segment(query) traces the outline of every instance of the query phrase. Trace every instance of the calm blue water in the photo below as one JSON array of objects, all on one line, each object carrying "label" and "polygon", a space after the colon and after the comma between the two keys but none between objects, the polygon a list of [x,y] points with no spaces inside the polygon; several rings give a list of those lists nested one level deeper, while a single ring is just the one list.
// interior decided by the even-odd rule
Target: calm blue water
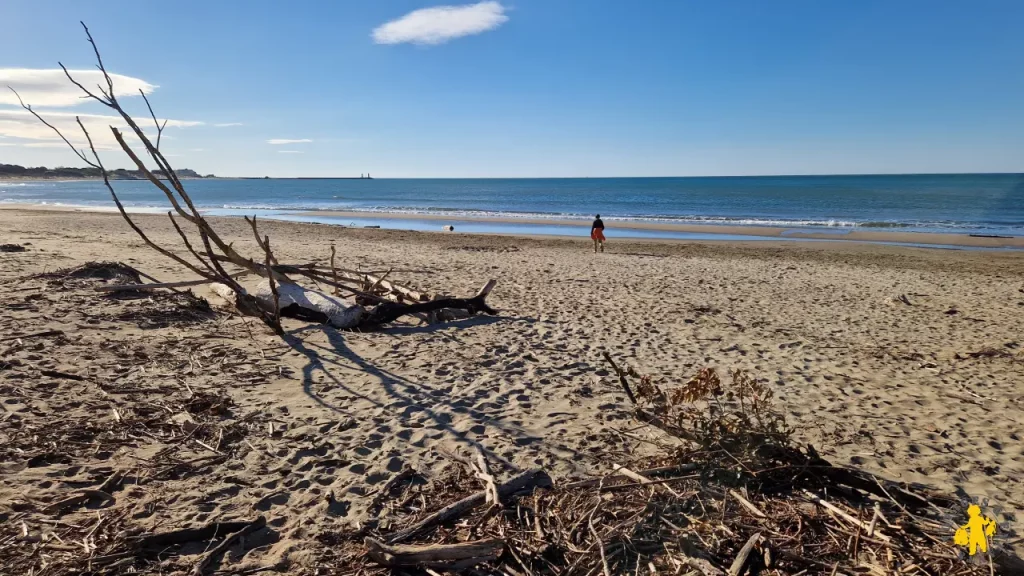
[{"label": "calm blue water", "polygon": [[[237,212],[278,214],[290,211],[333,210],[415,214],[443,214],[454,220],[477,216],[589,219],[597,212],[608,222],[635,220],[685,223],[780,226],[790,228],[828,228],[838,231],[852,228],[1018,235],[1024,234],[1024,174],[965,174],[955,175],[737,177],[674,178],[532,179],[218,180],[192,180],[185,183],[196,204],[218,213]],[[0,182],[0,201],[110,207],[112,203],[101,183],[90,181],[54,182]],[[114,185],[125,205],[139,208],[167,206],[163,196],[148,182],[119,180]]]}]

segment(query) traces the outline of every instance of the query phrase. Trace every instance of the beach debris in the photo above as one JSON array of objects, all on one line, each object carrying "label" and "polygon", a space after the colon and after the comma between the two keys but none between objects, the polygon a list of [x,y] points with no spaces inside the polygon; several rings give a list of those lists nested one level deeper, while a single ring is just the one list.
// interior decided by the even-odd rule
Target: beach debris
[{"label": "beach debris", "polygon": [[81,287],[103,285],[108,282],[112,282],[116,284],[130,284],[137,285],[142,282],[143,275],[133,267],[123,263],[114,261],[102,261],[100,262],[88,262],[82,265],[34,275],[29,279],[42,279],[47,281],[51,288],[56,288],[65,290],[83,288]]},{"label": "beach debris", "polygon": [[444,225],[442,229],[443,229],[443,231],[451,232],[455,230],[455,227],[452,225]]},{"label": "beach debris", "polygon": [[390,567],[422,567],[466,569],[482,562],[496,560],[504,548],[504,540],[495,538],[474,542],[468,542],[446,545],[428,545],[422,546],[400,545],[389,545],[367,536],[364,541],[367,549],[367,554],[380,565]]},{"label": "beach debris", "polygon": [[55,336],[64,336],[64,332],[60,330],[46,330],[44,331],[19,335],[7,336],[0,338],[0,342],[15,340],[22,340],[34,338],[39,338]]},{"label": "beach debris", "polygon": [[[347,573],[384,576],[391,568],[417,566],[438,570],[472,569],[479,574],[683,574],[733,576],[750,575],[955,574],[969,576],[1016,573],[1010,553],[994,553],[979,564],[960,554],[952,538],[965,508],[960,500],[918,485],[891,481],[859,469],[831,466],[812,446],[799,442],[774,404],[771,387],[743,371],[731,371],[726,379],[708,367],[682,383],[655,379],[605,356],[633,401],[636,417],[677,441],[627,463],[609,462],[611,470],[605,475],[577,481],[558,481],[512,492],[508,481],[498,487],[504,508],[485,507],[487,490],[466,493],[479,485],[479,467],[452,467],[447,475],[428,484],[410,485],[392,498],[404,502],[392,506],[388,524],[409,526],[393,532],[342,532],[331,535],[332,546],[322,551],[323,563]],[[454,502],[429,513],[416,506],[415,502]]]},{"label": "beach debris", "polygon": [[[68,80],[82,91],[84,98],[93,100],[115,113],[127,126],[128,136],[115,126],[110,127],[111,133],[121,149],[135,165],[141,175],[165,195],[171,208],[167,215],[188,254],[172,250],[151,240],[126,211],[110,181],[113,177],[103,163],[85,126],[79,123],[89,150],[75,148],[62,132],[17,96],[22,107],[58,135],[85,164],[99,171],[119,213],[137,235],[151,248],[199,276],[201,280],[178,283],[163,283],[134,269],[110,291],[150,290],[157,287],[172,289],[200,283],[215,283],[225,286],[230,295],[228,299],[242,314],[256,316],[280,335],[285,334],[280,320],[282,316],[329,324],[338,328],[373,329],[405,316],[449,308],[478,313],[497,314],[484,300],[495,284],[491,279],[475,297],[432,300],[417,292],[356,271],[340,272],[335,266],[335,249],[331,247],[331,267],[327,269],[308,263],[289,265],[280,263],[273,251],[269,236],[260,232],[256,217],[245,217],[260,253],[255,257],[242,253],[234,241],[225,240],[198,209],[160,146],[165,123],[158,121],[146,94],[140,93],[154,123],[154,131],[147,133],[121,105],[113,87],[113,79],[106,69],[98,48],[87,26],[82,23],[87,39],[95,54],[97,67],[105,81],[91,89],[76,80],[72,73],[65,70]],[[237,281],[244,273],[263,277],[263,283],[251,293]],[[319,285],[331,287],[333,295],[320,292]],[[141,153],[133,148],[129,140],[141,142]],[[300,285],[298,278],[312,283],[319,288]],[[193,229],[188,233],[181,225],[182,221]],[[141,284],[144,276],[155,285]],[[118,269],[124,271],[131,267],[119,264]],[[146,166],[147,157],[155,166]]]},{"label": "beach debris", "polygon": [[17,244],[0,244],[0,252],[9,253],[19,252],[23,252],[27,250],[24,246]]},{"label": "beach debris", "polygon": [[912,304],[909,298],[906,294],[898,294],[900,295],[890,298],[890,303],[896,304],[901,303],[911,307]]}]

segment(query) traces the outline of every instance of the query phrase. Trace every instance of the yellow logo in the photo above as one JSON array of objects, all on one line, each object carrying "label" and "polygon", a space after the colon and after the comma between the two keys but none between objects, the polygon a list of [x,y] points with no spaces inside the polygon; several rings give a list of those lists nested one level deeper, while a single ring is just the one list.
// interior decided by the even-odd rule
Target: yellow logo
[{"label": "yellow logo", "polygon": [[979,506],[973,504],[968,507],[967,511],[969,518],[967,523],[957,529],[954,536],[954,543],[959,546],[969,547],[969,553],[972,557],[979,551],[985,554],[988,550],[988,540],[994,535],[996,528],[996,522],[988,517],[982,515]]}]

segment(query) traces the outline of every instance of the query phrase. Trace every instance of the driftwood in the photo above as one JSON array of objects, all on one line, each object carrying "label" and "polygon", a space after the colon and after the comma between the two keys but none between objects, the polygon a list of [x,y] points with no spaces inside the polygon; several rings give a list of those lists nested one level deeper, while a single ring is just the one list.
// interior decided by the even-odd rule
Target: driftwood
[{"label": "driftwood", "polygon": [[892,542],[891,537],[857,519],[841,509],[810,492],[805,490],[804,493],[811,501],[821,506],[830,512],[866,532],[872,533],[874,537],[886,542]]},{"label": "driftwood", "polygon": [[402,316],[445,309],[458,309],[465,310],[471,315],[481,312],[494,316],[498,312],[486,304],[486,298],[494,287],[497,281],[492,279],[485,284],[476,295],[470,298],[448,298],[408,304],[393,302],[382,302],[372,309],[361,323],[365,325],[379,325],[392,322]]},{"label": "driftwood", "polygon": [[[387,539],[388,544],[394,544],[404,542],[422,533],[433,526],[454,520],[471,510],[487,502],[487,491],[484,490],[453,503],[430,515],[411,526],[393,533]],[[547,473],[539,469],[534,469],[522,473],[501,484],[497,488],[499,499],[504,499],[522,491],[529,490],[539,487],[552,487],[552,482]]]},{"label": "driftwood", "polygon": [[39,332],[20,335],[9,336],[0,338],[0,342],[3,342],[21,339],[27,339],[40,337],[59,336],[64,335],[64,332],[60,330],[48,330]]},{"label": "driftwood", "polygon": [[79,375],[53,370],[43,369],[38,372],[42,375],[54,378],[74,380],[75,381],[83,381],[87,379]]},{"label": "driftwood", "polygon": [[234,534],[261,519],[253,521],[213,522],[201,527],[186,528],[166,532],[144,535],[135,542],[139,548],[149,548],[164,547],[196,541],[206,541],[223,535]]},{"label": "driftwood", "polygon": [[[93,291],[104,292],[137,291],[155,289],[166,289],[197,286],[211,283],[215,280],[203,279],[173,282],[167,282],[143,284],[135,284],[103,285],[94,287]],[[230,275],[233,278],[238,278],[250,274],[247,270]]]},{"label": "driftwood", "polygon": [[620,384],[625,392],[631,403],[636,404],[637,402],[626,377],[626,372],[620,369],[611,357],[609,353],[606,351],[602,353],[606,361],[610,363],[619,380]]},{"label": "driftwood", "polygon": [[192,576],[202,576],[209,564],[229,549],[239,539],[253,532],[262,528],[266,525],[266,521],[265,517],[261,516],[240,529],[230,534],[216,546],[203,555],[192,570]]},{"label": "driftwood", "polygon": [[364,541],[369,557],[380,565],[390,567],[427,567],[453,569],[464,569],[479,563],[497,559],[504,547],[504,542],[499,539],[492,539],[447,545],[427,545],[423,546],[403,545],[389,545],[367,536]]},{"label": "driftwood", "polygon": [[641,485],[653,485],[659,487],[669,493],[678,498],[682,498],[682,496],[671,488],[663,483],[657,484],[644,476],[618,464],[614,464],[613,469],[618,473],[636,482]]},{"label": "driftwood", "polygon": [[744,571],[750,555],[754,548],[761,538],[761,533],[757,532],[750,537],[738,554],[731,566],[728,572],[729,576],[740,576]]},{"label": "driftwood", "polygon": [[429,295],[400,284],[386,280],[387,272],[381,277],[371,273],[365,273],[345,271],[341,274],[343,278],[353,281],[366,283],[373,287],[381,288],[399,298],[414,302],[425,301],[430,299]]},{"label": "driftwood", "polygon": [[476,445],[476,459],[472,465],[475,475],[485,484],[486,502],[493,506],[501,506],[500,494],[497,487],[496,480],[491,472],[484,454],[480,448]]},{"label": "driftwood", "polygon": [[78,490],[78,494],[67,498],[46,506],[43,510],[46,513],[59,513],[65,509],[85,504],[95,497],[109,502],[113,502],[114,498],[110,493],[121,484],[126,474],[121,471],[115,471],[96,489],[86,489]]},{"label": "driftwood", "polygon": [[756,506],[735,490],[729,490],[728,493],[753,514],[759,518],[767,518],[767,516]]},{"label": "driftwood", "polygon": [[[112,78],[106,69],[97,45],[87,27],[81,23],[104,80],[92,88],[84,86],[61,64],[67,80],[83,92],[83,98],[90,99],[111,110],[128,126],[129,137],[116,127],[110,127],[113,138],[143,176],[165,196],[172,209],[166,213],[186,252],[171,249],[154,242],[126,211],[111,182],[110,175],[95,147],[91,135],[82,122],[78,123],[88,147],[80,150],[57,128],[49,123],[15,92],[22,107],[64,141],[81,161],[100,172],[103,182],[122,217],[132,230],[151,248],[197,275],[202,280],[162,283],[140,272],[139,276],[148,278],[153,284],[130,286],[106,287],[104,291],[161,288],[173,290],[206,282],[222,284],[232,295],[228,299],[244,314],[257,316],[278,334],[283,335],[280,318],[286,316],[312,321],[326,322],[339,328],[371,329],[406,315],[448,308],[492,314],[497,313],[484,301],[494,282],[490,282],[474,298],[431,300],[429,295],[375,274],[340,269],[335,266],[335,251],[332,245],[329,270],[312,264],[281,265],[273,251],[269,236],[260,232],[256,217],[246,218],[259,251],[258,257],[244,254],[230,241],[223,238],[199,210],[160,147],[164,125],[157,120],[146,94],[139,90],[155,125],[155,131],[147,133],[132,116],[125,111],[117,97]],[[268,288],[265,294],[247,291],[236,279],[244,273],[263,277]],[[293,276],[333,288],[334,296],[300,285]],[[342,294],[356,298],[355,302],[343,304],[337,299]],[[141,142],[141,150],[133,149],[128,140]],[[179,224],[182,220],[192,229],[189,233]],[[362,310],[361,305],[377,305],[371,310]],[[323,303],[332,310],[322,309],[316,302]],[[240,269],[230,271],[225,266]]]}]

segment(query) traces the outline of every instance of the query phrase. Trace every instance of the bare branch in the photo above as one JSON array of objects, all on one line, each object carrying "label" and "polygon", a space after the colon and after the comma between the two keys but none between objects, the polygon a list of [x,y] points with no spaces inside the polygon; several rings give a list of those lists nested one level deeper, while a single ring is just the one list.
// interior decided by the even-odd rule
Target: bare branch
[{"label": "bare branch", "polygon": [[200,276],[207,278],[212,277],[186,260],[151,241],[148,237],[135,223],[126,212],[109,179],[109,175],[102,163],[91,139],[91,136],[78,117],[76,119],[86,138],[95,161],[95,165],[100,169],[103,180],[106,187],[110,193],[117,207],[119,212],[129,225],[143,240],[148,245],[164,255],[183,265]]},{"label": "bare branch", "polygon": [[160,189],[165,195],[171,203],[176,212],[183,218],[192,224],[196,224],[196,216],[185,211],[180,205],[173,191],[169,188],[150,170],[146,166],[124,139],[122,133],[117,129],[112,127],[112,131],[116,140],[123,150],[135,164],[138,170],[144,174],[148,180]]},{"label": "bare branch", "polygon": [[107,85],[110,102],[116,104],[116,99],[114,93],[114,89],[112,80],[106,70],[101,57],[100,52],[89,30],[84,21],[80,21],[81,24],[87,36],[89,42],[92,46],[97,62],[97,66],[104,75]]},{"label": "bare branch", "polygon": [[165,119],[163,125],[160,124],[156,117],[148,98],[142,89],[140,87],[139,92],[146,104],[157,130],[157,134],[156,149],[159,150],[162,133],[167,123],[167,119]]},{"label": "bare branch", "polygon": [[[255,214],[251,220],[246,216],[243,217],[252,229],[257,243],[260,248],[265,251],[269,251],[269,247],[265,244],[265,240],[261,240],[256,221],[257,218]],[[278,262],[276,258],[271,254],[272,263],[277,266]]]},{"label": "bare branch", "polygon": [[[331,251],[330,264],[333,282],[336,284],[338,283],[338,279],[337,270],[335,266],[335,254],[336,252],[334,243],[332,242],[330,247]],[[334,295],[338,296],[339,290],[336,285],[334,288]]]},{"label": "bare branch", "polygon": [[[32,114],[35,118],[55,132],[72,150],[81,160],[90,166],[99,169],[99,165],[92,162],[87,158],[83,151],[76,148],[62,133],[59,129],[49,123],[44,119],[27,104],[25,104],[20,95],[13,87],[7,86],[16,96],[22,108]],[[82,126],[80,120],[78,125]],[[76,120],[78,119],[77,115]]]},{"label": "bare branch", "polygon": [[272,271],[272,266],[271,261],[274,260],[270,246],[269,236],[264,236],[263,245],[265,252],[265,260],[268,273],[267,277],[271,291],[273,295],[274,305],[274,313],[272,326],[279,335],[284,333],[280,323],[280,295]]},{"label": "bare branch", "polygon": [[217,270],[205,259],[196,252],[184,231],[180,228],[177,222],[173,216],[172,212],[168,211],[168,216],[172,224],[179,235],[182,239],[186,247],[193,256],[207,268],[215,278],[217,275]]},{"label": "bare branch", "polygon": [[87,89],[73,77],[67,69],[62,63],[57,62],[64,72],[66,77],[76,86],[80,89],[89,97],[107,106],[111,105],[110,101],[99,97],[94,94]]}]

